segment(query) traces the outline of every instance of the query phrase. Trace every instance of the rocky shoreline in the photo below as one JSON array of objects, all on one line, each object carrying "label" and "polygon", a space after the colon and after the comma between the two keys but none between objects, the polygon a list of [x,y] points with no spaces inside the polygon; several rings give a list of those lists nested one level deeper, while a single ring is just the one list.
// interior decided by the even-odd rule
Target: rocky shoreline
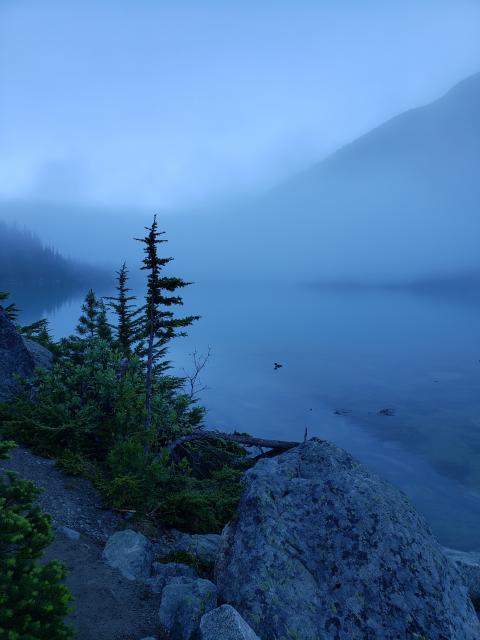
[{"label": "rocky shoreline", "polygon": [[[419,515],[403,493],[370,472],[346,452],[327,442],[312,439],[278,456],[261,460],[244,475],[244,491],[236,514],[221,534],[191,535],[172,530],[152,539],[133,529],[128,520],[104,508],[97,493],[86,480],[68,476],[55,467],[55,463],[19,447],[1,468],[13,470],[45,490],[40,500],[42,508],[51,514],[56,536],[44,559],[59,558],[69,569],[67,580],[77,606],[71,618],[79,640],[138,640],[145,638],[180,640],[319,640],[479,640],[480,626],[472,601],[478,603],[480,591],[480,553],[464,553],[440,548],[423,517]],[[12,323],[0,323],[0,397],[15,392],[15,374],[29,376],[35,366],[49,366],[47,353],[36,354],[12,328]]]}]

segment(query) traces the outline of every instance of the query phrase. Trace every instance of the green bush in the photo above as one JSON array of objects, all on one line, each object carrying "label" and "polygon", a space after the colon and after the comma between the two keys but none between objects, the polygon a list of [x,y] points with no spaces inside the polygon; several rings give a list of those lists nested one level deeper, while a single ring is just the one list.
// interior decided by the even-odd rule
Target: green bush
[{"label": "green bush", "polygon": [[71,475],[83,475],[91,478],[113,508],[134,510],[138,518],[147,518],[154,522],[188,531],[207,532],[220,530],[233,513],[240,495],[240,471],[231,467],[245,453],[238,445],[219,440],[186,445],[182,451],[183,461],[174,463],[163,449],[167,443],[179,436],[190,433],[201,421],[204,411],[182,392],[182,380],[164,374],[154,380],[153,423],[149,431],[145,431],[145,383],[142,361],[131,354],[126,370],[119,374],[122,355],[108,341],[95,337],[88,339],[70,338],[59,343],[53,368],[48,371],[37,371],[33,380],[14,401],[0,406],[0,422],[3,433],[31,447],[40,454],[56,457],[58,466]]},{"label": "green bush", "polygon": [[28,385],[15,401],[0,408],[0,416],[3,420],[3,432],[12,436],[45,455],[59,455],[67,449],[74,452],[90,455],[100,460],[104,459],[115,442],[136,434],[153,441],[154,446],[159,447],[170,439],[193,428],[201,418],[201,411],[196,406],[192,408],[183,395],[178,393],[178,384],[172,377],[156,381],[154,398],[155,418],[151,431],[146,435],[143,427],[145,415],[145,392],[143,366],[139,359],[132,356],[124,375],[119,376],[121,355],[106,341],[98,338],[87,340],[72,339],[62,341],[60,352],[52,369],[48,371],[38,369],[32,383],[35,390],[35,401],[31,402],[31,389]]},{"label": "green bush", "polygon": [[205,478],[198,478],[194,476],[186,459],[176,464],[171,461],[167,451],[163,451],[155,457],[150,453],[145,453],[140,441],[130,440],[114,446],[107,458],[104,477],[101,488],[109,503],[116,508],[135,511],[139,518],[148,517],[165,525],[184,531],[200,533],[219,531],[232,516],[238,503],[241,493],[240,470],[226,467],[213,471]]},{"label": "green bush", "polygon": [[[43,550],[53,539],[49,516],[43,514],[35,503],[39,492],[31,482],[21,480],[11,471],[0,477],[0,640],[67,640],[73,637],[72,631],[63,621],[68,612],[71,596],[68,590],[61,582],[65,576],[64,568],[60,563],[53,561],[40,566],[36,561],[41,555]],[[12,442],[0,442],[0,458],[5,458],[9,450],[14,446]]]}]

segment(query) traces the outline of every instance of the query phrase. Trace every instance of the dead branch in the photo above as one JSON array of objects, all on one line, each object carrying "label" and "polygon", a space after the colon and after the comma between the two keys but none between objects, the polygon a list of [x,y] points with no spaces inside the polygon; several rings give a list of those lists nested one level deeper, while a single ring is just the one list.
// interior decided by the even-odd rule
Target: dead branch
[{"label": "dead branch", "polygon": [[233,434],[217,431],[206,431],[202,430],[191,434],[180,437],[173,441],[166,447],[174,459],[177,458],[176,450],[188,442],[210,439],[221,439],[247,446],[256,446],[262,448],[267,448],[271,450],[265,454],[262,454],[255,459],[274,456],[300,445],[300,442],[293,442],[260,438],[248,435]]},{"label": "dead branch", "polygon": [[183,369],[185,376],[185,380],[188,381],[189,389],[189,397],[191,401],[195,400],[201,392],[206,390],[208,387],[200,385],[199,377],[202,371],[205,367],[211,355],[211,348],[209,346],[206,354],[201,354],[196,350],[191,354],[193,361],[193,370],[190,374],[187,370]]}]

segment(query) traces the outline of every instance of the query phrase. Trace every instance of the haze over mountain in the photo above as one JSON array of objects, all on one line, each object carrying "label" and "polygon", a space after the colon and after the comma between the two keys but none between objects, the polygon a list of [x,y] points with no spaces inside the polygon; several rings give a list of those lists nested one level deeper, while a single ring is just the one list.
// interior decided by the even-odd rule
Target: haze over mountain
[{"label": "haze over mountain", "polygon": [[[480,257],[478,253],[480,184],[480,73],[460,83],[437,101],[398,116],[336,152],[325,160],[278,186],[264,195],[209,211],[160,214],[160,223],[167,231],[170,251],[184,269],[198,281],[207,279],[268,280],[287,276],[293,280],[317,282],[354,281],[388,283],[475,273],[480,270]],[[57,245],[64,236],[67,247],[69,238],[76,243],[83,237],[89,246],[88,255],[117,263],[125,258],[138,261],[138,248],[132,240],[151,216],[151,212],[136,210],[118,212],[38,203],[9,203],[0,207],[0,217],[12,217],[34,224],[37,219],[46,231],[57,235],[54,239]]]},{"label": "haze over mountain", "polygon": [[338,151],[327,159],[279,186],[267,195],[258,211],[256,228],[250,227],[249,232],[262,240],[256,242],[258,250],[263,242],[275,248],[276,264],[293,261],[292,268],[319,280],[358,280],[366,278],[378,281],[397,280],[475,270],[480,267],[478,240],[480,227],[480,73],[460,83],[434,103],[402,114]]}]

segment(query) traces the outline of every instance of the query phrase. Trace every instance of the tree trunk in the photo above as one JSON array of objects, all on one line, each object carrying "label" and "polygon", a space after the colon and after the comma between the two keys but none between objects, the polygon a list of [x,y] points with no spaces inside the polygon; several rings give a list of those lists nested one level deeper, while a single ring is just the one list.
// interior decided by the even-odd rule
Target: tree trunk
[{"label": "tree trunk", "polygon": [[[145,430],[149,431],[152,425],[152,387],[153,365],[153,354],[154,332],[154,320],[155,318],[153,302],[152,301],[150,312],[150,323],[148,343],[147,358],[146,383],[146,394],[145,398],[146,406]],[[145,449],[148,450],[148,446],[146,445]]]}]

